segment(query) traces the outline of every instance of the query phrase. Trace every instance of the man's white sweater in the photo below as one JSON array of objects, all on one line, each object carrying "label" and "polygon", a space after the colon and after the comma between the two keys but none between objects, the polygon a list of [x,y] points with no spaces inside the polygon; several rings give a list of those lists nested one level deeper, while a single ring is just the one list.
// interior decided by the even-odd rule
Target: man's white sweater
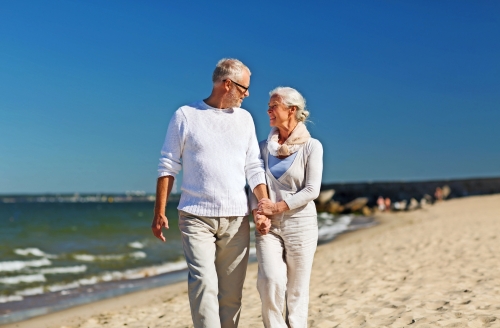
[{"label": "man's white sweater", "polygon": [[162,148],[158,171],[159,177],[170,175],[174,177],[183,169],[182,193],[178,209],[196,215],[214,217],[241,216],[249,214],[248,203],[245,191],[246,180],[252,191],[259,184],[266,184],[263,162],[261,158],[252,117],[246,110],[239,108],[233,108],[225,110],[209,107],[203,100],[180,108],[176,111],[169,124],[164,144]]}]

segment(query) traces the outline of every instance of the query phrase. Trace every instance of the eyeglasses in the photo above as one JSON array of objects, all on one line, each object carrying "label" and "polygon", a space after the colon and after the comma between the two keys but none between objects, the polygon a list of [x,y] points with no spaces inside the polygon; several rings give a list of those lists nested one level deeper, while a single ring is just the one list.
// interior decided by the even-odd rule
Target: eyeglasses
[{"label": "eyeglasses", "polygon": [[235,84],[236,85],[240,87],[245,91],[243,92],[247,92],[250,86],[246,87],[230,79],[225,79],[227,80],[222,80],[224,81],[228,80]]}]

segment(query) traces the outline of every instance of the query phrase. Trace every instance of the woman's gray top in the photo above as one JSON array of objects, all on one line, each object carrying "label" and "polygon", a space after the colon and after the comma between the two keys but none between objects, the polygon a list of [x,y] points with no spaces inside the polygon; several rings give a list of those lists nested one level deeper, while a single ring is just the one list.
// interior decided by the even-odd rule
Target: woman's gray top
[{"label": "woman's gray top", "polygon": [[[316,139],[312,138],[299,149],[293,162],[286,172],[278,178],[275,178],[269,169],[269,152],[267,148],[267,140],[260,142],[259,145],[262,157],[265,165],[266,177],[270,200],[276,203],[282,200],[286,202],[290,210],[272,217],[275,218],[278,216],[297,217],[313,216],[317,215],[316,208],[313,200],[317,198],[319,194],[321,185],[323,165],[323,149],[321,143]],[[250,203],[251,209],[258,209],[257,200],[250,192]]]}]

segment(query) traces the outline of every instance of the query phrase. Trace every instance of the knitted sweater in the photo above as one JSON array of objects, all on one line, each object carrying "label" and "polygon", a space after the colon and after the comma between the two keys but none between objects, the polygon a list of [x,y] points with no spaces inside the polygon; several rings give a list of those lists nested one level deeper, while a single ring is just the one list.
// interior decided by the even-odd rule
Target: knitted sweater
[{"label": "knitted sweater", "polygon": [[182,193],[178,209],[195,215],[212,217],[241,216],[249,214],[248,203],[245,190],[246,180],[252,191],[259,184],[265,184],[265,176],[263,162],[261,158],[252,117],[246,110],[239,108],[233,108],[225,110],[209,107],[203,100],[180,108],[176,111],[169,124],[158,168],[159,177],[170,175],[174,177],[183,169]]}]

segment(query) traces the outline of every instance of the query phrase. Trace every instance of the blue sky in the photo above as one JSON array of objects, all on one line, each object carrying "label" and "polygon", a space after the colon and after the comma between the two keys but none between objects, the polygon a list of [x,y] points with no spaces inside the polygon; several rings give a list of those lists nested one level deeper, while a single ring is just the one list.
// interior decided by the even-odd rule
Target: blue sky
[{"label": "blue sky", "polygon": [[189,1],[172,3],[163,1],[68,1],[0,1],[0,193],[154,191],[159,153],[170,117],[179,106],[208,96],[211,89],[211,74],[217,61],[225,56],[239,58],[252,69],[251,94],[242,105],[253,114],[259,139],[266,138],[269,129],[266,111],[269,91],[279,85],[293,86],[304,94],[311,112],[310,132],[322,142],[325,150],[323,182],[411,180],[489,176],[500,176],[500,3],[495,1],[324,1],[312,3],[283,1],[221,2],[217,4]]}]

